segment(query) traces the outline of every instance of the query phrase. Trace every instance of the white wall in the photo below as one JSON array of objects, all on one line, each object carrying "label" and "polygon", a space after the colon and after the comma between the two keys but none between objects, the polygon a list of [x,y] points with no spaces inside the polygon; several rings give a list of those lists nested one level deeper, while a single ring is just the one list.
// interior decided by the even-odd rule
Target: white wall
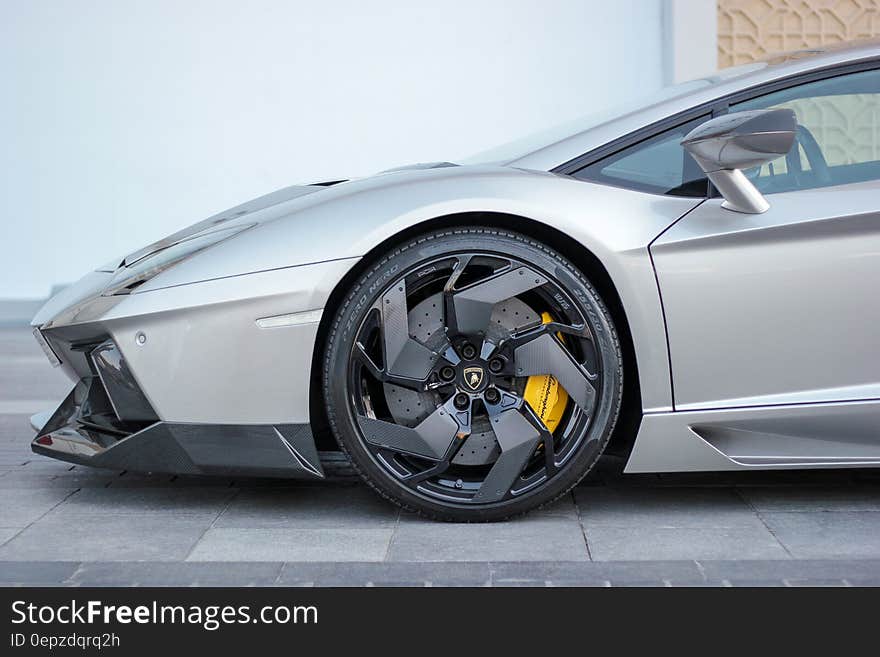
[{"label": "white wall", "polygon": [[664,8],[665,78],[668,85],[710,75],[716,71],[718,56],[717,43],[718,11],[717,4],[708,0],[666,0]]},{"label": "white wall", "polygon": [[0,3],[0,127],[0,298],[43,297],[53,284],[73,281],[88,269],[205,216],[285,185],[360,175],[408,162],[455,159],[495,144],[658,88],[663,79],[662,0],[522,0],[442,0],[426,2],[336,0],[331,2],[150,0],[24,0]]}]

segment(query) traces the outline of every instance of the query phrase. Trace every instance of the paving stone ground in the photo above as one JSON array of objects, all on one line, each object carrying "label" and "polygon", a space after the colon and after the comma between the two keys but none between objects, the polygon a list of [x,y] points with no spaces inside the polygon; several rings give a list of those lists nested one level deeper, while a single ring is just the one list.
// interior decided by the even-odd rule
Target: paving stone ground
[{"label": "paving stone ground", "polygon": [[56,406],[72,385],[50,366],[25,328],[4,328],[0,330],[0,585],[288,585],[292,586],[361,585],[595,586],[880,585],[880,472],[871,469],[806,472],[622,476],[618,461],[604,461],[593,476],[554,506],[513,521],[488,525],[436,524],[402,512],[378,498],[342,468],[326,483],[181,477],[89,469],[54,461],[30,452],[29,414]]}]

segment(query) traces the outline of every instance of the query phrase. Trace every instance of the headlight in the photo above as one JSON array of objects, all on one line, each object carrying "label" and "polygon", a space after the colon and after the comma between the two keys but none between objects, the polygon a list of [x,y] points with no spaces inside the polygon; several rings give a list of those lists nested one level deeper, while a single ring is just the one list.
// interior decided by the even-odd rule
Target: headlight
[{"label": "headlight", "polygon": [[102,295],[106,296],[128,294],[138,286],[165,270],[196,253],[228,239],[241,232],[250,228],[255,224],[242,225],[195,235],[148,254],[118,269]]}]

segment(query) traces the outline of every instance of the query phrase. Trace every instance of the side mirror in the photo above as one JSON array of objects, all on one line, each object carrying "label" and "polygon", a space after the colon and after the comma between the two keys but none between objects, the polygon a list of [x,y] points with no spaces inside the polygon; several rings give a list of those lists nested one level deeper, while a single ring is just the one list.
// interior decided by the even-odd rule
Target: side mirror
[{"label": "side mirror", "polygon": [[721,116],[703,123],[685,136],[681,144],[694,158],[724,198],[723,208],[744,213],[764,213],[769,207],[769,203],[741,170],[763,165],[788,153],[794,144],[797,122],[794,112],[788,109],[774,109],[737,112]]}]

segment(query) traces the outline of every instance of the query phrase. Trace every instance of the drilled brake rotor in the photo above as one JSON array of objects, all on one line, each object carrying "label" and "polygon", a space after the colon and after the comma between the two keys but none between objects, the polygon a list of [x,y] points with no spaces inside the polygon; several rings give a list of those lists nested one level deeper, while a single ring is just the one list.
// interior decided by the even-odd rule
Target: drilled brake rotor
[{"label": "drilled brake rotor", "polygon": [[[384,390],[389,411],[396,422],[405,426],[413,427],[430,415],[443,400],[435,392],[418,392],[384,383]],[[409,325],[412,336],[432,348],[439,349],[446,343],[444,327],[442,292],[426,298],[409,311]],[[461,465],[483,465],[495,462],[501,452],[487,416],[475,414],[471,434],[453,459],[453,463]],[[540,322],[542,317],[520,299],[512,298],[495,305],[487,333],[488,338],[496,342],[508,336],[512,332]]]}]

